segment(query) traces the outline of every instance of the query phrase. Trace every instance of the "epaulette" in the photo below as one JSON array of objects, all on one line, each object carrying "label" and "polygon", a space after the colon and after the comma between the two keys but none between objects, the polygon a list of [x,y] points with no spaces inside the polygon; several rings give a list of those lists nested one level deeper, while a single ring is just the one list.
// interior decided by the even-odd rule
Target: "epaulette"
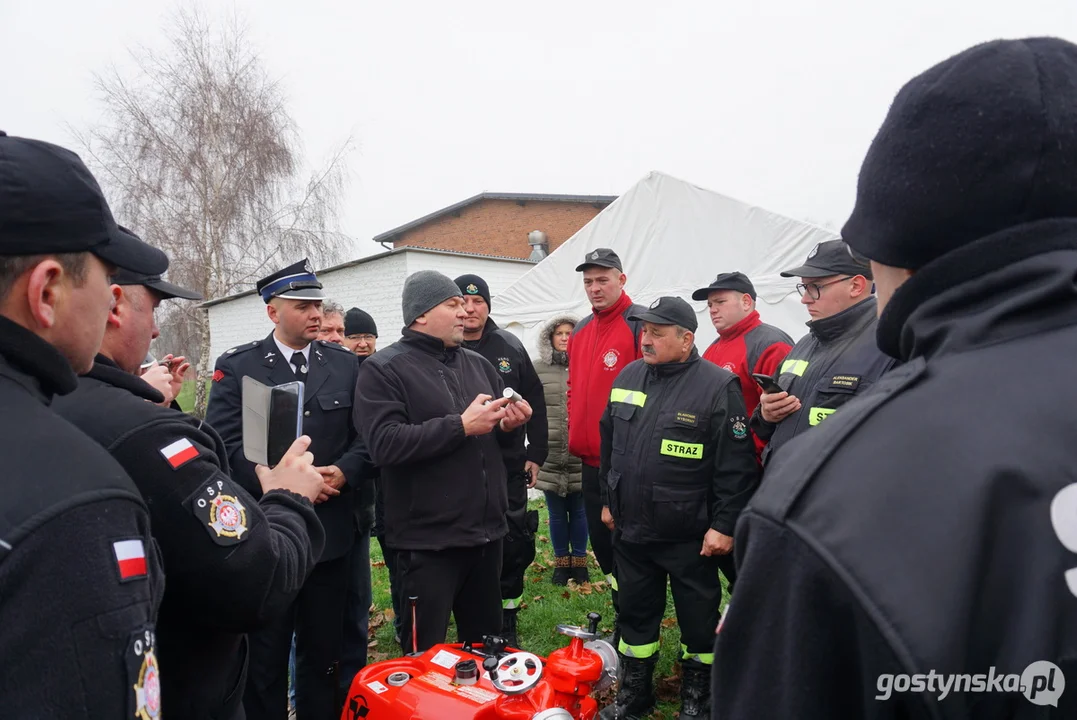
[{"label": "epaulette", "polygon": [[339,344],[323,340],[316,340],[315,342],[324,347],[344,352],[350,354],[355,354],[351,350]]},{"label": "epaulette", "polygon": [[228,357],[240,354],[260,345],[262,341],[257,340],[252,342],[233,347],[226,350],[223,357]]}]

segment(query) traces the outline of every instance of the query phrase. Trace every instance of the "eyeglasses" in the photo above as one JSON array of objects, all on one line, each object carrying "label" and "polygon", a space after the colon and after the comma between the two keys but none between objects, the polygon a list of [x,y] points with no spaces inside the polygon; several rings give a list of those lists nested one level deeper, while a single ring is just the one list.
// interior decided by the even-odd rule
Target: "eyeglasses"
[{"label": "eyeglasses", "polygon": [[820,298],[822,288],[852,279],[856,276],[851,276],[820,284],[814,283],[802,284],[798,283],[795,288],[802,298],[807,292],[814,301]]}]

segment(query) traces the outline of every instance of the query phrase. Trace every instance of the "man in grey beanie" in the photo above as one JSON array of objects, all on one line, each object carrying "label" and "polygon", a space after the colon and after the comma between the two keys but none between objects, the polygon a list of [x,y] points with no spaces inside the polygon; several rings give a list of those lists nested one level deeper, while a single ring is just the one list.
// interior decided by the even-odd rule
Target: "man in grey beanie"
[{"label": "man in grey beanie", "polygon": [[401,636],[403,648],[422,651],[444,641],[451,613],[455,618],[460,641],[480,642],[483,636],[501,632],[500,570],[507,504],[505,469],[500,448],[511,445],[532,414],[530,404],[503,397],[504,386],[498,372],[481,355],[463,348],[465,312],[462,294],[453,280],[435,271],[420,271],[405,279],[401,306],[405,324],[400,341],[369,357],[361,366],[356,391],[355,422],[369,445],[371,457],[381,469],[387,544],[398,552],[398,575],[402,597],[417,597],[417,628],[413,628],[410,607],[405,613]]}]

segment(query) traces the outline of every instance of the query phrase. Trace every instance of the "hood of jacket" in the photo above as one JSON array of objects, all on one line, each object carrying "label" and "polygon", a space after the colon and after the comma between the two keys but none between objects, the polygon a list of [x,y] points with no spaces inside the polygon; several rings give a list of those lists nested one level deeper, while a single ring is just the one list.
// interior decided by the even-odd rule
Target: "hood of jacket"
[{"label": "hood of jacket", "polygon": [[553,357],[552,334],[557,327],[562,324],[568,323],[574,326],[579,322],[579,319],[571,315],[566,314],[553,317],[542,326],[538,340],[539,355],[542,362],[552,365]]}]

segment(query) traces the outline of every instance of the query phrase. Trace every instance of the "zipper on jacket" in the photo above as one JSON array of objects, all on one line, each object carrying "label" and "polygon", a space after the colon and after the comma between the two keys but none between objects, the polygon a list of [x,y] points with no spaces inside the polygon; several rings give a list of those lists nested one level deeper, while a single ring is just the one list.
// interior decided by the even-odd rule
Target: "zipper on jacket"
[{"label": "zipper on jacket", "polygon": [[443,370],[439,369],[439,373],[450,399],[453,409],[462,412],[467,407],[461,408],[458,400],[452,390],[448,380]]}]

